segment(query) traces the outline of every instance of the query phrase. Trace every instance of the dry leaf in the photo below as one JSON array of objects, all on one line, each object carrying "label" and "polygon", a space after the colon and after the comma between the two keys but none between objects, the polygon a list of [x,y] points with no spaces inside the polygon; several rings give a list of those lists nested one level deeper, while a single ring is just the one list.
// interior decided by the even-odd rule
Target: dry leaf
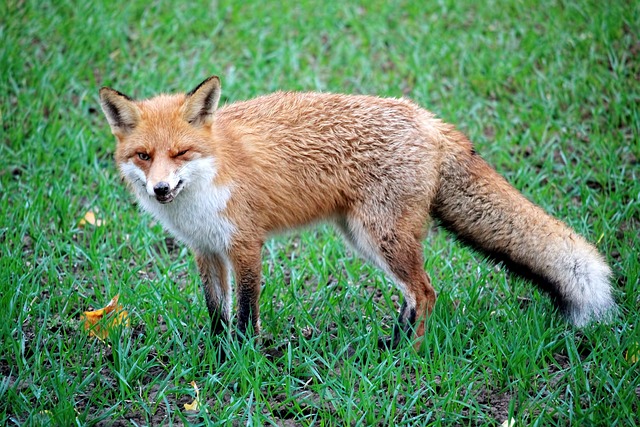
[{"label": "dry leaf", "polygon": [[515,427],[515,420],[512,418],[507,418],[501,425],[501,427]]},{"label": "dry leaf", "polygon": [[104,223],[104,221],[100,219],[97,219],[95,213],[92,211],[87,211],[83,218],[79,220],[78,226],[82,228],[88,224],[91,225],[98,227],[102,226]]},{"label": "dry leaf", "polygon": [[118,294],[104,307],[97,310],[84,312],[81,318],[81,322],[83,323],[84,329],[89,331],[89,334],[103,340],[108,336],[109,330],[124,323],[126,327],[129,326],[128,312],[122,309],[122,306],[118,304],[119,294]]},{"label": "dry leaf", "polygon": [[625,358],[628,362],[632,364],[637,362],[639,360],[640,356],[640,342],[635,342],[629,346],[626,353]]},{"label": "dry leaf", "polygon": [[185,410],[194,411],[198,411],[199,409],[199,390],[194,380],[190,383],[194,388],[196,396],[192,403],[188,404],[184,404],[184,406]]}]

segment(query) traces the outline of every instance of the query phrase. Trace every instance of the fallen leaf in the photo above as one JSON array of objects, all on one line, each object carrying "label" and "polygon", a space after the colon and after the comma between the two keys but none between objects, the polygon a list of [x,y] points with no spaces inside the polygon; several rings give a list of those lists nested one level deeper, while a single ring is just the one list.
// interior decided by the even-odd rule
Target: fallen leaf
[{"label": "fallen leaf", "polygon": [[507,418],[501,425],[501,427],[515,427],[515,420],[512,418]]},{"label": "fallen leaf", "polygon": [[634,342],[628,348],[626,353],[625,358],[628,362],[632,364],[637,362],[639,360],[640,356],[640,342]]},{"label": "fallen leaf", "polygon": [[194,411],[198,411],[199,409],[199,390],[194,380],[190,383],[194,388],[196,396],[192,403],[188,404],[184,404],[184,406],[185,410]]},{"label": "fallen leaf", "polygon": [[83,312],[81,319],[85,330],[89,331],[90,336],[94,336],[102,340],[106,339],[109,333],[109,330],[122,324],[129,326],[128,312],[122,309],[122,306],[118,304],[119,294],[116,294],[106,306],[97,310]]},{"label": "fallen leaf", "polygon": [[92,225],[97,227],[101,227],[104,223],[104,221],[100,219],[97,219],[95,213],[92,211],[87,211],[83,218],[79,220],[78,226],[82,228],[86,226],[87,224]]}]

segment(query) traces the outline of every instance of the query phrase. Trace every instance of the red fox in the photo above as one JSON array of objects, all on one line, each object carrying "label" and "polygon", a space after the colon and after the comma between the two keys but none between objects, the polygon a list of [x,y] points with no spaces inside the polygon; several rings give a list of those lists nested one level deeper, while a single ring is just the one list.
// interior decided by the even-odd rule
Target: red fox
[{"label": "red fox", "polygon": [[609,282],[611,271],[595,247],[558,220],[550,216],[519,193],[477,154],[466,136],[409,100],[357,95],[280,92],[217,108],[221,91],[220,79],[213,75],[187,94],[161,95],[140,102],[108,87],[100,90],[101,105],[117,142],[115,158],[121,173],[142,206],[170,232],[194,251],[214,334],[223,331],[231,316],[230,272],[234,272],[237,300],[237,330],[240,336],[259,331],[259,299],[261,288],[261,247],[270,234],[322,220],[335,224],[345,240],[369,261],[384,271],[403,293],[404,301],[390,340],[380,345],[396,347],[401,337],[411,333],[418,342],[425,332],[425,320],[435,305],[436,293],[424,268],[422,242],[431,216],[468,244],[526,276],[548,291],[567,318],[577,326],[606,318],[615,307]]}]

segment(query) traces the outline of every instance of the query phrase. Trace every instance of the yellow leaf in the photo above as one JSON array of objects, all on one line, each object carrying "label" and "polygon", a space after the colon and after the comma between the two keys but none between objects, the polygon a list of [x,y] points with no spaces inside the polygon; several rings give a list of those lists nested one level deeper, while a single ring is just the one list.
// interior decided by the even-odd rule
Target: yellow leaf
[{"label": "yellow leaf", "polygon": [[87,211],[83,218],[81,219],[80,220],[78,224],[81,228],[87,225],[87,224],[92,225],[98,227],[102,226],[104,223],[104,221],[100,219],[97,219],[95,213],[92,211]]},{"label": "yellow leaf", "polygon": [[196,396],[192,403],[188,404],[184,404],[184,406],[185,410],[194,411],[198,411],[199,409],[199,390],[194,380],[190,383],[194,388]]},{"label": "yellow leaf", "polygon": [[106,306],[97,310],[83,312],[81,319],[85,330],[89,331],[90,336],[94,336],[102,340],[106,339],[111,329],[122,324],[129,326],[128,312],[122,309],[122,306],[118,304],[119,294],[116,294]]},{"label": "yellow leaf", "polygon": [[634,343],[630,345],[626,352],[625,359],[630,363],[635,363],[639,360],[640,356],[640,342],[634,342]]}]

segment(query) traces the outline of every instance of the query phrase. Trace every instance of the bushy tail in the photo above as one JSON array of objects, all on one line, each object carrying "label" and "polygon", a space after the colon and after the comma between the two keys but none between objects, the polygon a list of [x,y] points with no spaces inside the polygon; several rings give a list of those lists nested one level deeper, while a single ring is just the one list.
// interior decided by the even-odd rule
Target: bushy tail
[{"label": "bushy tail", "polygon": [[444,161],[440,185],[432,214],[448,229],[454,232],[461,240],[496,260],[504,262],[511,270],[532,280],[551,294],[555,301],[570,321],[579,327],[591,321],[606,318],[615,308],[609,281],[612,273],[603,258],[591,244],[560,221],[550,216],[523,196],[471,149],[469,144],[469,149]]}]

